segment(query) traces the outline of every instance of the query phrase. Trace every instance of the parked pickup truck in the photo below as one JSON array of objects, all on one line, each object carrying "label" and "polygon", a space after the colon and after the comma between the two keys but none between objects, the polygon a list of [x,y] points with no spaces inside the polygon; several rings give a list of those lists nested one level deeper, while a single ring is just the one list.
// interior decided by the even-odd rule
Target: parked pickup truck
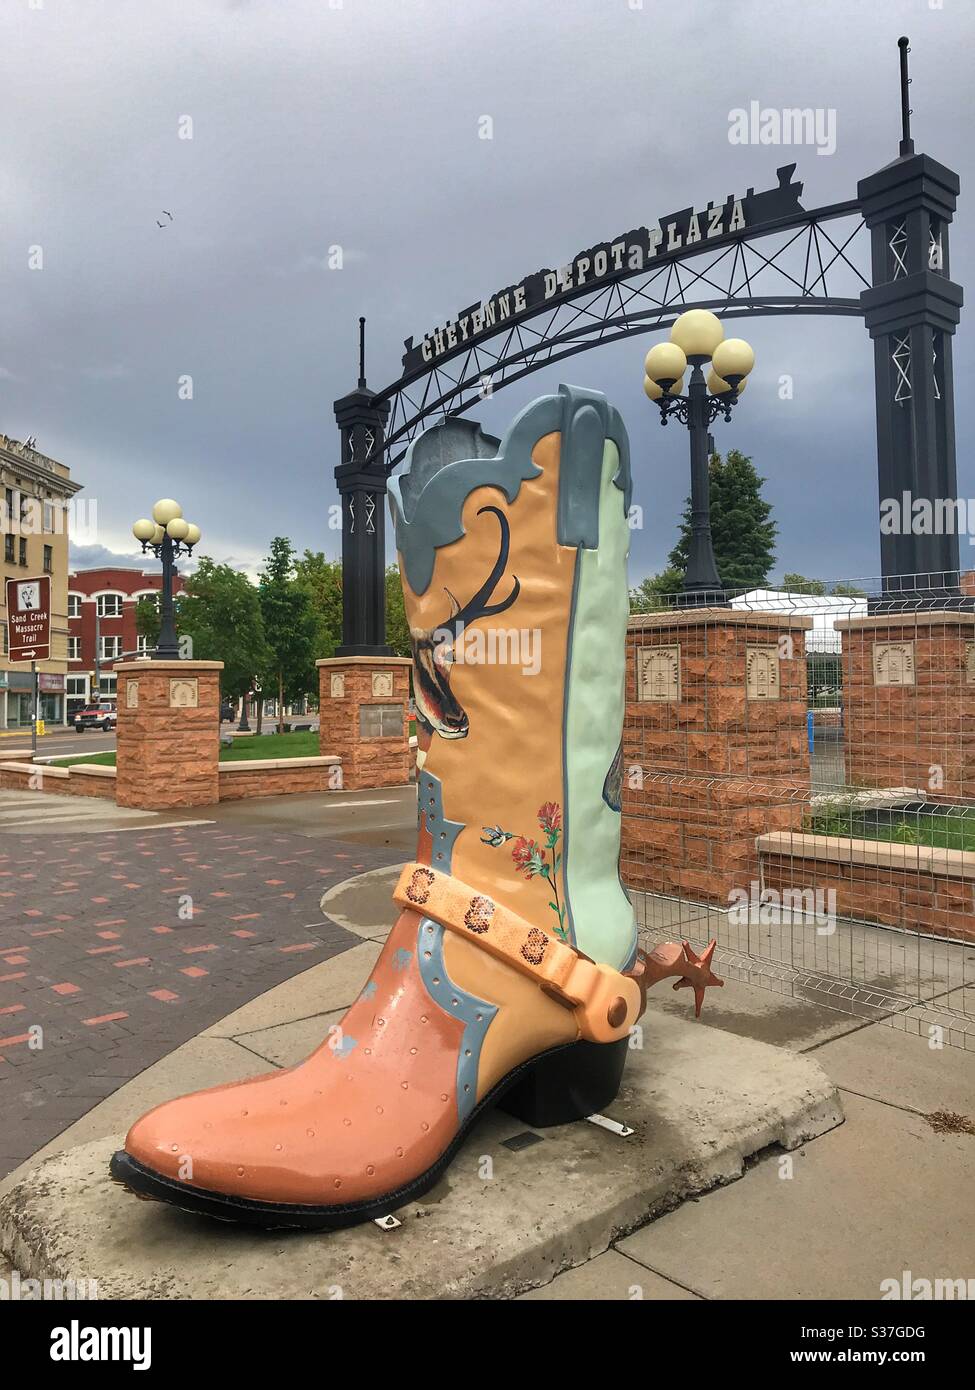
[{"label": "parked pickup truck", "polygon": [[86,706],[74,715],[74,727],[76,732],[81,733],[88,729],[96,728],[106,731],[115,730],[117,722],[117,713],[115,705],[105,702]]}]

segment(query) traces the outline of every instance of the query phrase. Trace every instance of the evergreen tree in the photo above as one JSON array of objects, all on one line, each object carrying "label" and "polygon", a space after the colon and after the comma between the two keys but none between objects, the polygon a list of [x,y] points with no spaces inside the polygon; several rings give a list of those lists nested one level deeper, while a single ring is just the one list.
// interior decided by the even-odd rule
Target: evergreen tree
[{"label": "evergreen tree", "polygon": [[[729,591],[765,587],[774,562],[777,525],[771,520],[772,506],[761,496],[761,487],[765,480],[758,475],[750,458],[732,449],[724,459],[715,452],[709,461],[710,510],[713,548],[722,586]],[[688,498],[683,514],[680,539],[669,557],[669,564],[683,574],[686,570],[691,529],[691,502]]]}]

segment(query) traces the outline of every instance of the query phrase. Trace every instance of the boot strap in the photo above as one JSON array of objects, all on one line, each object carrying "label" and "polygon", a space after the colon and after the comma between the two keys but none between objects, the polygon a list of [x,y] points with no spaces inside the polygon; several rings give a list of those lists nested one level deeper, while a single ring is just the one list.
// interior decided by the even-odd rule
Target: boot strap
[{"label": "boot strap", "polygon": [[403,908],[415,910],[474,942],[506,964],[535,980],[541,988],[574,1011],[582,1037],[593,1042],[612,1042],[624,1037],[642,1012],[641,990],[636,980],[606,965],[595,963],[568,944],[532,925],[524,918],[453,877],[415,862],[405,865],[392,898]]}]

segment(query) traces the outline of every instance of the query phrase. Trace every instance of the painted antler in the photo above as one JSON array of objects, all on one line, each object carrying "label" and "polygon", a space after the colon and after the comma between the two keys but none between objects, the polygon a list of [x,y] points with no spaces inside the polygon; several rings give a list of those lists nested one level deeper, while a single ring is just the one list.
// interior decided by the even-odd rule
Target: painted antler
[{"label": "painted antler", "polygon": [[418,736],[424,751],[433,732],[447,739],[467,737],[469,725],[468,716],[450,689],[451,667],[454,643],[467,625],[480,619],[496,615],[511,607],[520,593],[520,582],[515,576],[508,596],[495,604],[489,601],[507,566],[510,548],[510,529],[506,515],[494,505],[479,508],[478,515],[488,512],[497,516],[501,530],[498,557],[490,573],[482,585],[462,608],[450,590],[445,590],[452,606],[449,617],[432,629],[411,629],[410,637],[414,666],[414,688],[418,720]]},{"label": "painted antler", "polygon": [[449,619],[440,625],[438,630],[451,632],[454,637],[468,624],[485,617],[494,616],[510,608],[517,598],[520,591],[520,581],[514,576],[511,590],[507,597],[498,603],[488,603],[507,566],[510,547],[510,528],[507,518],[500,509],[490,504],[478,509],[477,516],[490,512],[497,516],[501,530],[499,553],[493,569],[483,584],[464,606],[460,606],[448,589],[453,609]]}]

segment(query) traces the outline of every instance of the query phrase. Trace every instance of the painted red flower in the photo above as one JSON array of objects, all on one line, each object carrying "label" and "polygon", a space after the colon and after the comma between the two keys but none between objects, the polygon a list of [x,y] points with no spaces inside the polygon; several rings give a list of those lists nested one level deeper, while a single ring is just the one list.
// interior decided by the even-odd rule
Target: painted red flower
[{"label": "painted red flower", "polygon": [[561,828],[561,811],[559,805],[553,802],[546,802],[538,810],[538,818],[541,828],[549,834]]},{"label": "painted red flower", "polygon": [[517,869],[526,873],[527,877],[532,878],[543,872],[544,868],[544,852],[542,846],[535,841],[524,837],[519,837],[512,846],[512,859]]}]

